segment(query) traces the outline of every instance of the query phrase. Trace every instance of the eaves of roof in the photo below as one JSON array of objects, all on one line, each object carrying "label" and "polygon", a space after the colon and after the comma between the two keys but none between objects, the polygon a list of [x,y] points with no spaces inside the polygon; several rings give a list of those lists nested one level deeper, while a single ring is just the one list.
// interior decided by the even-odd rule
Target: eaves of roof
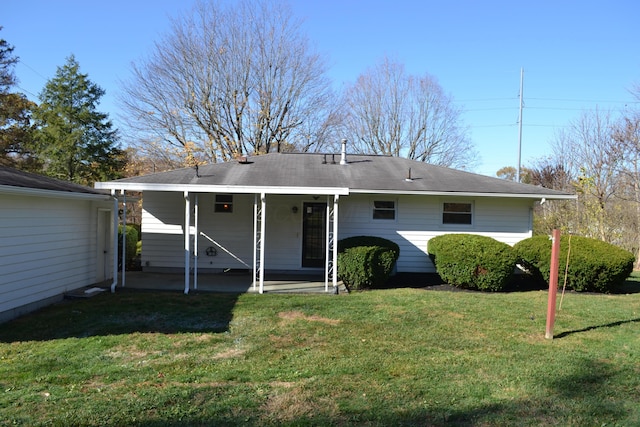
[{"label": "eaves of roof", "polygon": [[31,173],[16,169],[4,166],[0,166],[0,194],[7,194],[74,199],[106,200],[110,199],[110,194],[77,184]]},{"label": "eaves of roof", "polygon": [[63,191],[24,187],[5,185],[0,185],[0,194],[44,197],[51,198],[76,199],[93,200],[110,200],[111,196],[105,193],[100,193],[96,192],[90,193]]}]

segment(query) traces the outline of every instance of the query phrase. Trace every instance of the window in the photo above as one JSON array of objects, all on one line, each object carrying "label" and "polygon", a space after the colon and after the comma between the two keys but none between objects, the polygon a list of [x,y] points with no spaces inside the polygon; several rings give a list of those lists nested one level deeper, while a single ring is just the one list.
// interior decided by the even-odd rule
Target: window
[{"label": "window", "polygon": [[472,224],[472,203],[443,203],[443,224],[457,224],[468,225]]},{"label": "window", "polygon": [[373,220],[395,220],[396,213],[395,210],[395,201],[373,201]]},{"label": "window", "polygon": [[217,194],[215,197],[215,203],[214,212],[218,212],[229,213],[233,212],[233,196],[225,194]]}]

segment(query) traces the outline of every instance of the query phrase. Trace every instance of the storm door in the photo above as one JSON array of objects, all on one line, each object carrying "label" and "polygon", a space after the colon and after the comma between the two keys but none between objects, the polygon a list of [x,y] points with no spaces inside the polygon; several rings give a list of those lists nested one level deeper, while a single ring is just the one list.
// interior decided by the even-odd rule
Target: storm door
[{"label": "storm door", "polygon": [[304,203],[303,208],[303,228],[302,267],[325,267],[326,223],[326,213],[327,207],[326,203]]}]

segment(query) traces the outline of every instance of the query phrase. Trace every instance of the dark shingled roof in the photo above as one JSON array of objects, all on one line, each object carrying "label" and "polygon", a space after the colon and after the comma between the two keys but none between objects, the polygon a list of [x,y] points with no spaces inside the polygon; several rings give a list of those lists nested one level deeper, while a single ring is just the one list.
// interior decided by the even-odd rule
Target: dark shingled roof
[{"label": "dark shingled roof", "polygon": [[3,166],[0,166],[0,185],[5,186],[34,189],[56,191],[63,192],[82,193],[100,195],[105,195],[108,193],[77,184],[27,172]]},{"label": "dark shingled roof", "polygon": [[[269,154],[249,157],[247,164],[236,161],[199,166],[197,176],[195,168],[187,168],[114,181],[110,184],[125,183],[178,185],[223,185],[257,187],[298,187],[302,188],[309,187],[348,188],[350,192],[374,193],[378,191],[404,193],[422,192],[427,193],[455,193],[531,195],[533,197],[572,196],[568,193],[452,169],[398,157],[348,154],[346,165],[340,165],[340,155],[299,153],[271,153]],[[117,185],[110,185],[102,188],[117,188]],[[408,182],[409,170],[412,179]]]}]

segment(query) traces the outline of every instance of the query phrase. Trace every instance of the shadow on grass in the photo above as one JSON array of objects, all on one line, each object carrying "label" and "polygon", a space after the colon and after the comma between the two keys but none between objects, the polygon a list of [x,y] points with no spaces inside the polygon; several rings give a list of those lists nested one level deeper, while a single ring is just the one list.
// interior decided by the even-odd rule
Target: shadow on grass
[{"label": "shadow on grass", "polygon": [[[136,333],[156,333],[207,332],[220,333],[228,331],[233,315],[233,311],[240,294],[206,293],[193,292],[186,296],[181,292],[126,290],[118,290],[115,294],[105,293],[89,299],[77,300],[66,300],[30,314],[0,325],[0,342],[31,341],[43,341],[68,338],[79,338]],[[185,298],[189,299],[189,304],[185,304]],[[140,299],[141,294],[146,297]]]},{"label": "shadow on grass", "polygon": [[626,324],[632,323],[636,323],[640,322],[640,318],[633,319],[626,320],[618,321],[602,325],[592,326],[576,330],[563,332],[559,334],[554,336],[554,339],[558,339],[577,333],[586,332],[599,329],[606,328],[610,328]]}]

